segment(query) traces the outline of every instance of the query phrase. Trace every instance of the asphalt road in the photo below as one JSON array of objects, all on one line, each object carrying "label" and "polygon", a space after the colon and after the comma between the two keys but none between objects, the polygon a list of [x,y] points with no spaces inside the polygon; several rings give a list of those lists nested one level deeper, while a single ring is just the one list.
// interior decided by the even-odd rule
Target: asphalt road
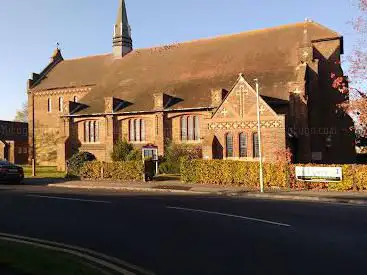
[{"label": "asphalt road", "polygon": [[22,187],[0,186],[0,232],[50,240],[92,249],[113,256],[158,274],[336,274],[367,274],[367,207],[346,205],[262,200],[164,194],[122,193],[113,193],[97,191],[83,191],[52,189],[40,186]]}]

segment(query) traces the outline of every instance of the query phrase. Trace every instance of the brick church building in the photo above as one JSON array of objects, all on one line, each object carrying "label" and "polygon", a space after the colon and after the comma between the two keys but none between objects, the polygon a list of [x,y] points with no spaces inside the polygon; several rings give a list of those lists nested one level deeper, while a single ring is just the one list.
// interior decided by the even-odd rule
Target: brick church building
[{"label": "brick church building", "polygon": [[56,49],[47,67],[39,74],[34,73],[28,84],[30,158],[35,157],[38,163],[45,165],[56,165],[63,170],[67,159],[78,150],[92,152],[99,160],[109,161],[113,145],[117,140],[126,139],[137,147],[149,144],[157,145],[160,156],[164,154],[165,144],[170,141],[201,146],[204,158],[209,159],[215,158],[253,160],[257,158],[259,153],[257,134],[255,78],[259,82],[262,146],[265,161],[274,161],[277,152],[291,148],[294,162],[342,163],[355,161],[354,137],[349,128],[353,123],[351,119],[336,108],[337,104],[343,101],[343,96],[332,88],[330,74],[343,75],[340,58],[343,53],[343,36],[319,24],[309,20],[305,22],[152,48],[134,49],[124,0],[120,0],[117,20],[114,28],[112,53],[73,59],[63,59],[60,49]]},{"label": "brick church building", "polygon": [[26,164],[28,161],[28,124],[23,122],[5,121],[0,120],[0,160],[7,160],[13,163],[20,164]]}]

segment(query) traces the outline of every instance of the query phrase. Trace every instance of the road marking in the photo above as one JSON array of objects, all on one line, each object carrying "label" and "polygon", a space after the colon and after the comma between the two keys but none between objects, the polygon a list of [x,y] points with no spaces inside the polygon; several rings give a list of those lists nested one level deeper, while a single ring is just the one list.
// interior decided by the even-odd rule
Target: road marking
[{"label": "road marking", "polygon": [[232,214],[223,213],[219,212],[202,210],[198,209],[194,209],[179,207],[175,207],[167,206],[168,209],[173,209],[185,211],[202,213],[211,214],[229,217],[247,220],[250,221],[258,222],[263,223],[270,224],[274,225],[287,227],[291,227],[291,225],[283,223],[277,222],[261,219],[243,216],[236,215]]},{"label": "road marking", "polygon": [[75,255],[116,271],[125,274],[136,274],[125,269],[127,268],[141,274],[151,275],[155,273],[153,273],[144,269],[140,267],[126,262],[114,257],[110,256],[88,249],[80,247],[57,242],[56,242],[23,236],[5,233],[0,232],[0,239],[15,242],[34,245],[37,246],[74,255]]},{"label": "road marking", "polygon": [[62,200],[71,201],[86,202],[99,203],[110,204],[113,203],[109,201],[95,200],[81,199],[75,198],[61,197],[53,196],[35,195],[29,194],[28,197],[41,198],[49,199]]}]

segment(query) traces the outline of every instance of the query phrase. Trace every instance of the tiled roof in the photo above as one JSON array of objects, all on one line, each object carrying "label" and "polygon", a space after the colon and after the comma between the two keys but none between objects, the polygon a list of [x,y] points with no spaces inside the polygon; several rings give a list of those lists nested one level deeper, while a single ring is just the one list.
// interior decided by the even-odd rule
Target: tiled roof
[{"label": "tiled roof", "polygon": [[112,54],[106,54],[102,55],[99,55],[73,59],[69,59],[62,61],[53,68],[42,80],[37,86],[32,89],[36,91],[41,90],[48,90],[62,88],[78,87],[96,85],[99,79],[106,71],[112,63],[113,59]]},{"label": "tiled roof", "polygon": [[[39,89],[96,84],[91,92],[81,101],[90,107],[80,111],[81,114],[104,113],[104,97],[112,96],[131,103],[120,112],[149,111],[153,110],[153,93],[164,92],[169,95],[181,99],[170,108],[193,108],[210,106],[210,89],[220,88],[230,89],[236,80],[239,73],[243,73],[247,81],[252,85],[254,77],[259,79],[262,95],[283,100],[288,100],[287,82],[297,81],[296,68],[299,64],[298,49],[302,43],[305,23],[298,23],[273,28],[205,39],[154,48],[137,49],[120,59],[114,59],[112,55],[108,55],[61,61],[35,89]],[[338,38],[340,35],[314,22],[308,22],[308,35],[311,40],[317,40],[327,38]]]}]

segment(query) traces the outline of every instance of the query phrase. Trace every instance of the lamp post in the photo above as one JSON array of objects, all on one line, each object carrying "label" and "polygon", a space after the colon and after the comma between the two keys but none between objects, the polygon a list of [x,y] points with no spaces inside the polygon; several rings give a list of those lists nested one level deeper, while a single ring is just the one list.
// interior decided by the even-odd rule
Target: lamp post
[{"label": "lamp post", "polygon": [[262,153],[261,139],[261,135],[260,112],[259,102],[260,102],[259,90],[259,86],[258,79],[254,79],[256,85],[257,103],[257,124],[258,132],[257,139],[258,137],[259,155],[259,166],[260,188],[260,192],[262,193],[264,192],[263,173]]}]

